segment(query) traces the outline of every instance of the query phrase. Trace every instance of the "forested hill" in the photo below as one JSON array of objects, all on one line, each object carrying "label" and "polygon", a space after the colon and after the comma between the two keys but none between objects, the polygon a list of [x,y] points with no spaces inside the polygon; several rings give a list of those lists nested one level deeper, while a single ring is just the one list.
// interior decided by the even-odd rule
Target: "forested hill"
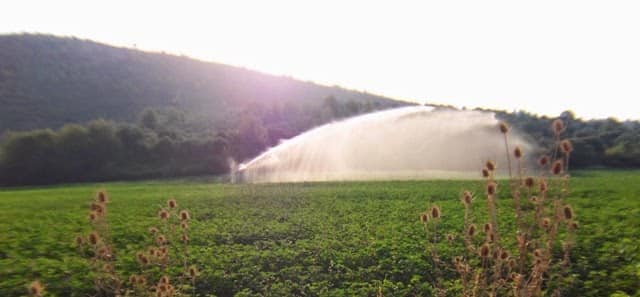
[{"label": "forested hill", "polygon": [[204,62],[186,57],[114,47],[92,41],[43,35],[20,35],[0,35],[0,135],[8,130],[28,130],[38,128],[57,128],[67,123],[81,123],[100,118],[117,121],[132,122],[146,108],[165,108],[170,107],[197,114],[219,124],[234,125],[239,113],[287,113],[287,122],[277,123],[279,129],[292,130],[284,134],[292,134],[326,121],[331,116],[316,114],[327,103],[346,106],[345,115],[408,104],[379,96],[333,87],[329,87],[216,63]]}]

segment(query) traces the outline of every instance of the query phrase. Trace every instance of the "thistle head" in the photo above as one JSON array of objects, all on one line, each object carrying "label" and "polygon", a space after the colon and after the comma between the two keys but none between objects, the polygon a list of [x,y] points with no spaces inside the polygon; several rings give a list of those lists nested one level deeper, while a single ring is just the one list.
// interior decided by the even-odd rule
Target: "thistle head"
[{"label": "thistle head", "polygon": [[559,119],[557,119],[552,122],[552,129],[555,134],[558,135],[562,132],[565,128],[563,121]]},{"label": "thistle head", "polygon": [[557,160],[553,163],[551,172],[555,175],[558,175],[562,173],[564,169],[563,163],[562,160]]},{"label": "thistle head", "polygon": [[522,150],[520,146],[516,146],[514,150],[514,156],[518,159],[522,158],[523,154]]},{"label": "thistle head", "polygon": [[31,282],[28,287],[28,292],[30,296],[32,296],[41,297],[44,293],[44,287],[41,282],[36,280],[36,281]]},{"label": "thistle head", "polygon": [[430,212],[431,218],[436,219],[440,218],[441,216],[441,212],[439,207],[435,205],[431,208]]},{"label": "thistle head", "polygon": [[509,126],[504,122],[500,122],[499,125],[499,129],[501,133],[506,134],[509,130]]},{"label": "thistle head", "polygon": [[568,154],[569,154],[573,151],[573,147],[571,142],[570,141],[565,139],[560,142],[560,149],[563,153]]},{"label": "thistle head", "polygon": [[190,215],[188,211],[187,210],[183,210],[179,213],[181,221],[186,221],[190,219]]}]

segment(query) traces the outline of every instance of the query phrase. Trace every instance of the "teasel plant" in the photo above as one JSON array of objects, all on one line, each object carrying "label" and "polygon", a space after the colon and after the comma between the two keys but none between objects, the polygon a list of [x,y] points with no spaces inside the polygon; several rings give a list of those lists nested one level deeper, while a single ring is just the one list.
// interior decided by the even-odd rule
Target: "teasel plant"
[{"label": "teasel plant", "polygon": [[[148,228],[148,246],[142,251],[137,252],[134,257],[138,264],[138,272],[128,275],[117,274],[116,268],[116,259],[115,250],[110,240],[107,216],[107,205],[110,201],[106,191],[102,190],[97,192],[95,200],[91,203],[88,218],[92,228],[88,235],[75,237],[75,243],[80,253],[88,258],[94,277],[95,296],[144,296],[173,297],[195,295],[196,278],[198,274],[197,266],[189,265],[189,223],[191,219],[190,213],[186,209],[178,210],[178,202],[174,199],[169,199],[164,207],[159,210],[158,215],[159,225]],[[176,278],[175,271],[180,271]]]},{"label": "teasel plant", "polygon": [[[571,256],[570,252],[575,244],[576,231],[579,225],[574,210],[566,201],[569,191],[569,162],[573,147],[569,139],[561,139],[566,128],[562,120],[554,120],[551,125],[555,143],[547,154],[540,156],[533,175],[527,175],[524,149],[519,146],[510,146],[509,137],[510,127],[505,123],[499,123],[498,128],[503,135],[507,162],[508,179],[498,179],[496,161],[490,160],[486,161],[482,170],[484,193],[475,195],[469,190],[462,191],[460,197],[464,213],[463,225],[458,234],[447,234],[446,239],[452,251],[464,251],[451,259],[451,265],[442,261],[437,250],[437,243],[445,238],[438,235],[438,220],[432,219],[433,209],[437,208],[438,218],[443,215],[435,205],[418,216],[425,230],[428,251],[432,259],[433,287],[437,296],[463,296],[467,297],[500,296],[534,297],[541,296],[562,296],[563,282],[567,277]],[[511,199],[515,221],[514,227],[499,226],[498,198]],[[443,288],[441,274],[449,272],[458,275],[460,287],[454,292]],[[485,199],[486,219],[474,222],[482,216],[474,216],[472,207],[481,197]],[[455,249],[458,244],[462,249]],[[502,211],[503,215],[510,212]],[[513,229],[513,233],[506,232]]]}]

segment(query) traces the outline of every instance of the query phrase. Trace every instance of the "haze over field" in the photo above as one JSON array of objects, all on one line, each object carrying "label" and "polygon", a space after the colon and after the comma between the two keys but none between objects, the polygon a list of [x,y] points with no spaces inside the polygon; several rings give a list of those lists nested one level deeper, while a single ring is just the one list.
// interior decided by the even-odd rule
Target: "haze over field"
[{"label": "haze over field", "polygon": [[334,84],[416,102],[424,101],[462,106],[512,110],[517,109],[553,116],[570,109],[585,118],[640,118],[633,105],[640,97],[640,71],[640,41],[635,36],[640,25],[638,1],[544,1],[524,4],[511,1],[320,1],[316,2],[300,1],[111,1],[107,2],[75,1],[12,1],[4,5],[0,19],[0,33],[38,32],[85,38],[122,46],[181,54],[332,85]]}]

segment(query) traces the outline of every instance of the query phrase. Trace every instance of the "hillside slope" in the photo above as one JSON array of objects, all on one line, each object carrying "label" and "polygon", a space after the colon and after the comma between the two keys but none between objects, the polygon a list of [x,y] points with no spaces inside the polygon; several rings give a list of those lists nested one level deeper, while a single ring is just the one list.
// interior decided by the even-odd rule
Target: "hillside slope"
[{"label": "hillside slope", "polygon": [[[236,114],[247,108],[262,113],[269,109],[283,109],[293,115],[293,119],[309,118],[309,112],[316,112],[328,97],[343,104],[355,102],[362,108],[351,112],[356,113],[408,104],[383,97],[336,87],[329,87],[220,64],[200,61],[185,57],[113,47],[91,41],[45,35],[0,35],[0,133],[9,130],[28,130],[36,128],[56,128],[71,122],[84,122],[98,118],[103,118],[118,121],[133,121],[144,108],[161,108],[172,107],[199,114],[220,123],[232,124]],[[311,122],[297,123],[296,131],[308,128],[328,119],[315,119]]]}]

